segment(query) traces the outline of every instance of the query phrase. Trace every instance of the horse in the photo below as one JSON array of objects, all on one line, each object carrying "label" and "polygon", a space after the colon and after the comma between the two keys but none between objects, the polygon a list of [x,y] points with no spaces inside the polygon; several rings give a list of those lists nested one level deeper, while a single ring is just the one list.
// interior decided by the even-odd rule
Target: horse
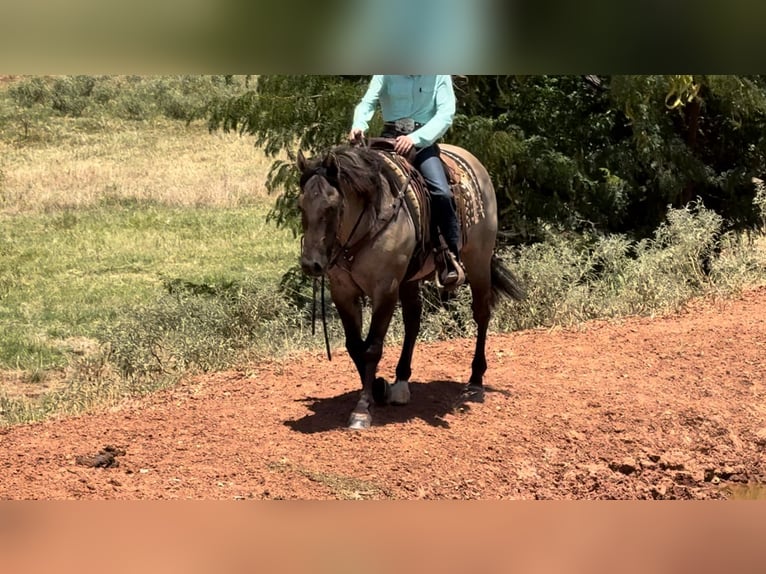
[{"label": "horse", "polygon": [[[378,150],[369,145],[338,145],[313,158],[306,158],[300,149],[295,159],[301,177],[298,199],[302,230],[300,263],[302,271],[311,278],[327,277],[331,296],[343,326],[347,351],[361,379],[362,389],[359,399],[348,420],[348,429],[369,429],[372,423],[372,405],[407,404],[410,399],[409,383],[413,353],[421,322],[421,281],[437,276],[435,252],[428,228],[428,209],[427,198],[414,203],[406,191],[413,188],[424,189],[418,172],[394,153],[390,145]],[[487,368],[485,353],[486,339],[492,310],[501,298],[521,300],[525,295],[517,279],[495,253],[498,223],[495,190],[487,170],[473,154],[457,146],[440,144],[441,156],[452,182],[463,181],[456,194],[472,191],[474,199],[473,220],[468,222],[463,212],[460,256],[472,297],[472,314],[477,326],[476,342],[470,377],[462,393],[470,400],[482,401],[484,393],[483,378]],[[392,385],[377,375],[378,364],[382,356],[384,340],[398,302],[401,306],[404,329],[404,340]],[[362,306],[365,299],[371,304],[371,318],[367,336],[362,338]],[[452,174],[444,161],[445,156],[453,160]]]}]

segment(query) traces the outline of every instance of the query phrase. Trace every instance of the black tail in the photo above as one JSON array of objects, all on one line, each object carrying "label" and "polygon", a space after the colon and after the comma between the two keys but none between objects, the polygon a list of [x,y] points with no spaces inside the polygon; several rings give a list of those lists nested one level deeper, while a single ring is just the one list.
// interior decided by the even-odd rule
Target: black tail
[{"label": "black tail", "polygon": [[499,301],[503,297],[518,301],[522,300],[527,296],[519,281],[510,270],[497,255],[493,254],[491,264],[491,272],[492,304],[493,308]]}]

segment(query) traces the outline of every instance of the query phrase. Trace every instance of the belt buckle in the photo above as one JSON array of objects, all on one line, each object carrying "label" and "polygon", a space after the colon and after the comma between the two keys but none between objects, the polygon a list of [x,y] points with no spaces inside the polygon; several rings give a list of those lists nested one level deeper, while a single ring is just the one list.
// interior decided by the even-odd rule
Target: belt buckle
[{"label": "belt buckle", "polygon": [[414,119],[410,118],[403,118],[395,121],[394,123],[396,131],[405,134],[409,134],[415,130],[415,123]]}]

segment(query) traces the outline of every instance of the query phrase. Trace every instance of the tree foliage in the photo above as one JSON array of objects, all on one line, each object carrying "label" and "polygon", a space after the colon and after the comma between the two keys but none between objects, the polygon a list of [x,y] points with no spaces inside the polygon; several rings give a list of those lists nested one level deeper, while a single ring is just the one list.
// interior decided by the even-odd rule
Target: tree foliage
[{"label": "tree foliage", "polygon": [[[444,140],[468,148],[488,167],[496,187],[504,236],[510,242],[531,242],[540,237],[544,227],[552,225],[565,230],[626,233],[646,238],[663,222],[668,206],[681,207],[697,199],[723,216],[730,227],[743,228],[758,223],[752,178],[766,173],[766,79],[761,76],[455,76],[459,113]],[[310,155],[342,141],[350,126],[353,109],[367,85],[367,76],[262,76],[248,92],[217,102],[210,116],[210,126],[254,135],[255,143],[275,158],[267,183],[270,190],[280,193],[272,215],[279,223],[297,230],[295,207],[297,180],[290,154],[299,148]],[[380,118],[376,116],[371,131],[379,129]]]},{"label": "tree foliage", "polygon": [[279,224],[291,228],[297,233],[299,220],[296,211],[297,181],[298,175],[294,165],[294,151],[300,149],[310,155],[340,143],[349,129],[353,107],[364,91],[367,78],[360,76],[297,76],[259,76],[255,88],[236,97],[219,101],[210,117],[210,129],[234,130],[255,136],[255,144],[275,159],[269,172],[266,185],[270,191],[281,190],[270,216]]}]

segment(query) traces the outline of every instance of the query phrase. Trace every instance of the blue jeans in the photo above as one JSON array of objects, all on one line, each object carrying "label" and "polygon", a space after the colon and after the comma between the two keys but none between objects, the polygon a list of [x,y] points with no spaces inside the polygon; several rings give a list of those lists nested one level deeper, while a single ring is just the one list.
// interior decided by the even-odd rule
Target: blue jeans
[{"label": "blue jeans", "polygon": [[435,144],[419,150],[415,158],[414,165],[424,177],[431,196],[437,195],[445,197],[451,197],[451,193],[449,183],[442,163],[439,157],[439,151],[437,145]]},{"label": "blue jeans", "polygon": [[458,256],[458,248],[460,233],[455,206],[446,172],[439,156],[438,146],[434,144],[419,151],[414,159],[414,165],[424,177],[429,191],[432,209],[432,221],[434,242],[437,239],[436,226],[440,229],[448,248],[454,255]]}]

